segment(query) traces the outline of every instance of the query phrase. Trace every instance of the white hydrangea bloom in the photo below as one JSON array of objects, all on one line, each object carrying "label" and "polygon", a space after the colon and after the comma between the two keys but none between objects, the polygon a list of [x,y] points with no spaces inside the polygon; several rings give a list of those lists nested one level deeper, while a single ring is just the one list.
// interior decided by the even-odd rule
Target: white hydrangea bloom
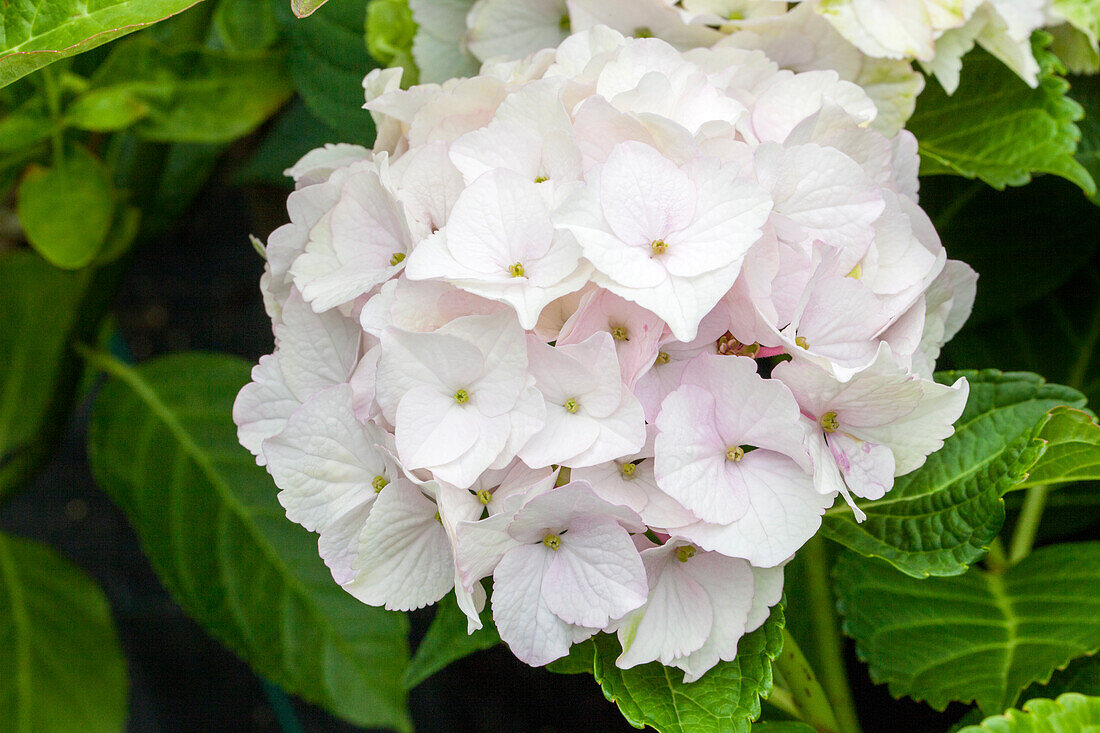
[{"label": "white hydrangea bloom", "polygon": [[[339,584],[364,603],[400,610],[419,609],[453,591],[472,632],[487,605],[503,639],[526,663],[546,664],[597,632],[618,633],[622,668],[654,661],[680,668],[689,682],[736,654],[738,639],[764,622],[782,592],[782,565],[818,530],[824,510],[838,498],[879,498],[947,439],[967,397],[965,382],[946,387],[929,379],[941,346],[961,327],[973,303],[975,274],[947,256],[916,201],[918,157],[912,136],[881,133],[872,100],[845,72],[783,69],[759,50],[696,46],[693,36],[723,37],[716,27],[737,14],[741,25],[794,17],[783,4],[732,0],[536,3],[520,13],[503,1],[481,0],[475,16],[510,23],[515,37],[480,35],[474,49],[531,37],[549,45],[562,35],[562,18],[596,18],[625,27],[638,6],[651,30],[680,28],[676,46],[597,25],[524,59],[487,63],[479,76],[400,90],[394,72],[373,71],[363,83],[379,132],[374,150],[335,145],[312,152],[290,170],[299,188],[288,198],[289,223],[271,235],[262,287],[276,342],[234,404],[240,439],[275,478],[288,518],[319,534],[319,551]],[[440,18],[466,13],[458,1],[436,9],[414,2],[438,40],[452,31]],[[840,35],[807,4],[799,12]],[[491,602],[482,582],[493,577]]]}]

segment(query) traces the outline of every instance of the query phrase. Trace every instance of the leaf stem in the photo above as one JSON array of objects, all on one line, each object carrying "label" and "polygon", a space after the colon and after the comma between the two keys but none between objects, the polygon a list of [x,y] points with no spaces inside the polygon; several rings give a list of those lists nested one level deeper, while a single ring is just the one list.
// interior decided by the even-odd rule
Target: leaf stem
[{"label": "leaf stem", "polygon": [[1008,562],[1004,546],[999,537],[995,537],[991,543],[985,561],[988,571],[994,573],[1002,573],[1007,568]]},{"label": "leaf stem", "polygon": [[[789,630],[784,629],[782,650],[775,662],[775,666],[787,685],[786,689],[774,689],[768,701],[783,709],[784,702],[793,706],[794,710],[785,711],[806,722],[822,733],[840,733],[840,728],[829,699],[801,650]],[[783,700],[782,692],[788,696],[789,700]]]},{"label": "leaf stem", "polygon": [[826,554],[825,539],[818,534],[807,542],[803,549],[806,566],[806,576],[811,623],[819,659],[822,664],[820,679],[842,733],[860,733],[860,727],[846,672],[834,600],[830,588],[828,563]]},{"label": "leaf stem", "polygon": [[1009,564],[1017,563],[1026,557],[1032,551],[1050,487],[1043,485],[1028,488],[1011,542],[1008,560]]},{"label": "leaf stem", "polygon": [[797,719],[802,720],[803,716],[800,710],[796,704],[791,694],[786,688],[773,685],[772,692],[766,700],[766,702],[790,716]]}]

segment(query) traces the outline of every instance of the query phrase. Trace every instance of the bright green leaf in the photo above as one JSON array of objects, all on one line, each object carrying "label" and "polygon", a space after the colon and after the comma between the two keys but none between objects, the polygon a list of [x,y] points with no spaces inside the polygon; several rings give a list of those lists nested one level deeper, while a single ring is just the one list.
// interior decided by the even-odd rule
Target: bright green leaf
[{"label": "bright green leaf", "polygon": [[467,635],[467,617],[458,606],[452,591],[437,604],[434,618],[425,636],[418,646],[411,662],[404,675],[404,683],[407,689],[411,689],[450,664],[473,653],[491,648],[500,643],[500,638],[493,624],[491,611],[487,606],[480,616],[483,628]]},{"label": "bright green leaf", "polygon": [[25,733],[48,731],[52,733],[104,733],[124,731],[127,714],[128,676],[107,600],[100,589],[84,572],[44,545],[0,533],[0,728]]},{"label": "bright green leaf", "polygon": [[1055,700],[1043,699],[1031,699],[1024,704],[1022,710],[1011,709],[1004,714],[985,719],[981,724],[965,727],[958,733],[1100,733],[1100,697],[1088,697],[1075,693],[1066,693]]},{"label": "bright green leaf", "polygon": [[824,535],[864,555],[882,558],[913,577],[954,575],[965,572],[969,564],[981,557],[1004,523],[1003,495],[1023,479],[1047,446],[1038,436],[1052,409],[1062,405],[1084,407],[1084,398],[1074,390],[1046,382],[1036,374],[987,371],[975,372],[944,372],[936,377],[947,384],[964,375],[970,383],[970,397],[951,438],[916,471],[896,479],[894,487],[883,499],[859,502],[868,519],[858,524],[847,506],[841,503],[827,511],[822,528]]},{"label": "bright green leaf", "polygon": [[809,725],[805,723],[794,721],[763,721],[752,725],[752,733],[816,733],[815,729]]},{"label": "bright green leaf", "polygon": [[94,259],[104,244],[115,215],[116,195],[109,172],[102,162],[85,149],[77,146],[58,168],[31,167],[19,186],[16,212],[28,241],[47,260],[58,267],[74,269],[86,266]]},{"label": "bright green leaf", "polygon": [[1034,48],[1041,67],[1039,87],[1032,89],[996,58],[981,50],[972,51],[964,58],[960,86],[950,97],[932,80],[918,99],[916,109],[907,126],[919,140],[923,174],[952,174],[981,179],[997,189],[1026,184],[1034,173],[1049,173],[1061,176],[1075,183],[1090,195],[1096,192],[1096,185],[1087,171],[1073,157],[1081,132],[1074,123],[1082,117],[1082,107],[1065,95],[1069,85],[1059,74],[1064,72],[1055,56],[1039,43]]},{"label": "bright green leaf", "polygon": [[150,104],[133,88],[123,85],[119,85],[100,89],[93,89],[75,99],[65,112],[65,121],[69,126],[96,132],[111,132],[126,129],[151,112]]},{"label": "bright green leaf", "polygon": [[342,0],[327,5],[307,21],[300,21],[281,5],[279,15],[291,45],[290,64],[297,88],[311,111],[320,119],[332,127],[342,142],[371,145],[375,136],[373,122],[368,112],[362,108],[364,102],[363,77],[378,64],[368,54],[365,36],[366,0]]},{"label": "bright green leaf", "polygon": [[913,579],[899,573],[884,563],[845,552],[838,561],[833,577],[846,633],[855,638],[858,656],[868,663],[872,680],[887,683],[895,696],[907,695],[942,710],[950,701],[975,702],[988,714],[1012,706],[1021,690],[1035,681],[1043,681],[1074,658],[1097,652],[1100,640],[1100,542],[1048,546],[1038,550],[1000,575],[972,567],[966,574],[948,578]]},{"label": "bright green leaf", "polygon": [[1013,487],[1019,489],[1042,485],[1051,485],[1090,480],[1100,480],[1100,427],[1093,416],[1083,411],[1067,408],[1057,408],[1051,412],[1051,417],[1038,436],[1049,443],[1044,454],[1030,470],[1027,478]]},{"label": "bright green leaf", "polygon": [[1100,38],[1100,0],[1052,0],[1051,7],[1055,14],[1065,18],[1067,22],[1087,36],[1095,48]]},{"label": "bright green leaf", "polygon": [[175,48],[159,44],[148,38],[135,38],[117,47],[93,77],[93,84],[100,89],[121,88],[141,98],[149,107],[149,112],[132,127],[138,137],[159,142],[218,143],[230,142],[252,131],[277,111],[293,93],[284,53],[273,52],[243,57],[226,52],[194,48]]},{"label": "bright green leaf", "polygon": [[735,661],[721,662],[694,683],[684,684],[682,670],[665,667],[655,662],[622,670],[614,664],[621,651],[617,639],[613,635],[601,634],[595,638],[595,676],[608,700],[616,702],[627,721],[638,729],[647,725],[662,733],[748,733],[752,721],[759,717],[761,710],[760,698],[768,696],[772,688],[772,661],[778,656],[782,646],[783,604],[775,606],[770,617],[761,628],[741,638]]},{"label": "bright green leaf", "polygon": [[89,432],[90,459],[96,479],[128,516],[158,574],[190,616],[265,676],[283,687],[357,724],[409,729],[401,677],[407,663],[406,620],[400,615],[361,604],[336,584],[318,554],[315,536],[286,519],[269,476],[238,443],[230,409],[237,392],[249,379],[249,364],[231,357],[181,353],[131,369],[101,356],[95,361],[114,375],[97,398]]},{"label": "bright green leaf", "polygon": [[90,3],[85,0],[7,0],[0,4],[0,87],[6,86],[19,78],[55,61],[90,49],[180,12],[196,4],[199,0],[100,0]]}]

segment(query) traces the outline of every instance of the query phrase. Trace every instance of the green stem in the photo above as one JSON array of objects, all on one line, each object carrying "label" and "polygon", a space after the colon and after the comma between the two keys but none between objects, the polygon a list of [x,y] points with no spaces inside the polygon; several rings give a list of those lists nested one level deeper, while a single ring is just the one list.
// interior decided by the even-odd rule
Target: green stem
[{"label": "green stem", "polygon": [[63,130],[61,115],[61,92],[56,69],[51,66],[46,66],[39,71],[44,98],[53,122],[52,139],[53,164],[56,169],[62,167],[64,162],[64,153]]},{"label": "green stem", "polygon": [[990,573],[1001,573],[1007,568],[1008,562],[1004,546],[999,536],[991,542],[988,553],[985,559],[986,566]]},{"label": "green stem", "polygon": [[811,623],[819,659],[822,665],[819,671],[821,683],[831,704],[836,719],[842,733],[860,733],[860,727],[846,672],[836,611],[830,588],[828,565],[824,538],[817,534],[803,548],[806,565],[806,576]]},{"label": "green stem", "polygon": [[[789,631],[785,629],[782,650],[774,665],[788,687],[782,691],[789,695],[794,711],[787,711],[812,726],[821,733],[842,733],[828,697],[801,650]],[[777,690],[773,688],[773,694],[767,699],[779,707],[783,706],[775,700]]]},{"label": "green stem", "polygon": [[787,689],[777,686],[773,686],[772,691],[767,700],[768,703],[778,709],[790,716],[797,719],[802,719],[802,714],[796,704],[791,694]]},{"label": "green stem", "polygon": [[1025,558],[1032,550],[1048,495],[1049,486],[1040,485],[1028,489],[1017,522],[1010,546],[1008,562],[1013,565]]}]

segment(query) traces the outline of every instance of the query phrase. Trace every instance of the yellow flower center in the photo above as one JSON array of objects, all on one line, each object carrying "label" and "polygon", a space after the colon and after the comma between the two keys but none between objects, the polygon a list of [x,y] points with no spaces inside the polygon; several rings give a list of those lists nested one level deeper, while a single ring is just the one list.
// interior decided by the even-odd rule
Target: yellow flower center
[{"label": "yellow flower center", "polygon": [[455,401],[459,404],[465,404],[469,402],[470,397],[468,392],[464,389],[460,389],[455,392],[454,397]]},{"label": "yellow flower center", "polygon": [[476,495],[478,499],[483,505],[487,505],[491,500],[492,495],[490,491],[485,489],[481,489],[476,492]]},{"label": "yellow flower center", "polygon": [[375,492],[378,493],[386,486],[388,485],[389,481],[382,475],[376,475],[372,480],[371,485]]},{"label": "yellow flower center", "polygon": [[677,557],[680,562],[685,563],[695,555],[697,551],[695,547],[691,545],[685,545],[677,549],[676,552]]},{"label": "yellow flower center", "polygon": [[627,332],[625,328],[621,327],[615,327],[611,329],[611,333],[613,337],[616,341],[625,341],[629,340]]},{"label": "yellow flower center", "polygon": [[392,256],[389,261],[391,266],[395,266],[399,264],[405,260],[406,254],[402,252],[395,252]]},{"label": "yellow flower center", "polygon": [[726,455],[727,460],[735,462],[739,462],[744,458],[745,452],[743,448],[739,446],[732,446],[727,448]]},{"label": "yellow flower center", "polygon": [[563,406],[567,412],[573,414],[577,412],[580,406],[578,402],[573,398],[569,398],[564,404]]},{"label": "yellow flower center", "polygon": [[521,277],[525,276],[525,270],[522,264],[518,262],[514,264],[509,266],[508,269],[509,274],[513,277]]},{"label": "yellow flower center", "polygon": [[624,463],[620,468],[622,474],[626,479],[630,479],[636,474],[637,466],[633,463]]},{"label": "yellow flower center", "polygon": [[828,433],[835,433],[840,427],[837,414],[835,411],[830,411],[823,414],[820,419],[819,422],[822,428]]},{"label": "yellow flower center", "polygon": [[656,364],[666,364],[670,362],[670,356],[667,352],[659,351],[656,360]]},{"label": "yellow flower center", "polygon": [[654,255],[663,255],[668,249],[668,244],[664,240],[658,239],[651,242],[651,249]]},{"label": "yellow flower center", "polygon": [[552,550],[555,551],[559,550],[561,545],[561,539],[559,535],[549,532],[543,537],[543,544]]},{"label": "yellow flower center", "polygon": [[809,346],[808,342],[806,338],[802,336],[798,336],[795,340],[796,345],[804,350],[808,350]]}]

